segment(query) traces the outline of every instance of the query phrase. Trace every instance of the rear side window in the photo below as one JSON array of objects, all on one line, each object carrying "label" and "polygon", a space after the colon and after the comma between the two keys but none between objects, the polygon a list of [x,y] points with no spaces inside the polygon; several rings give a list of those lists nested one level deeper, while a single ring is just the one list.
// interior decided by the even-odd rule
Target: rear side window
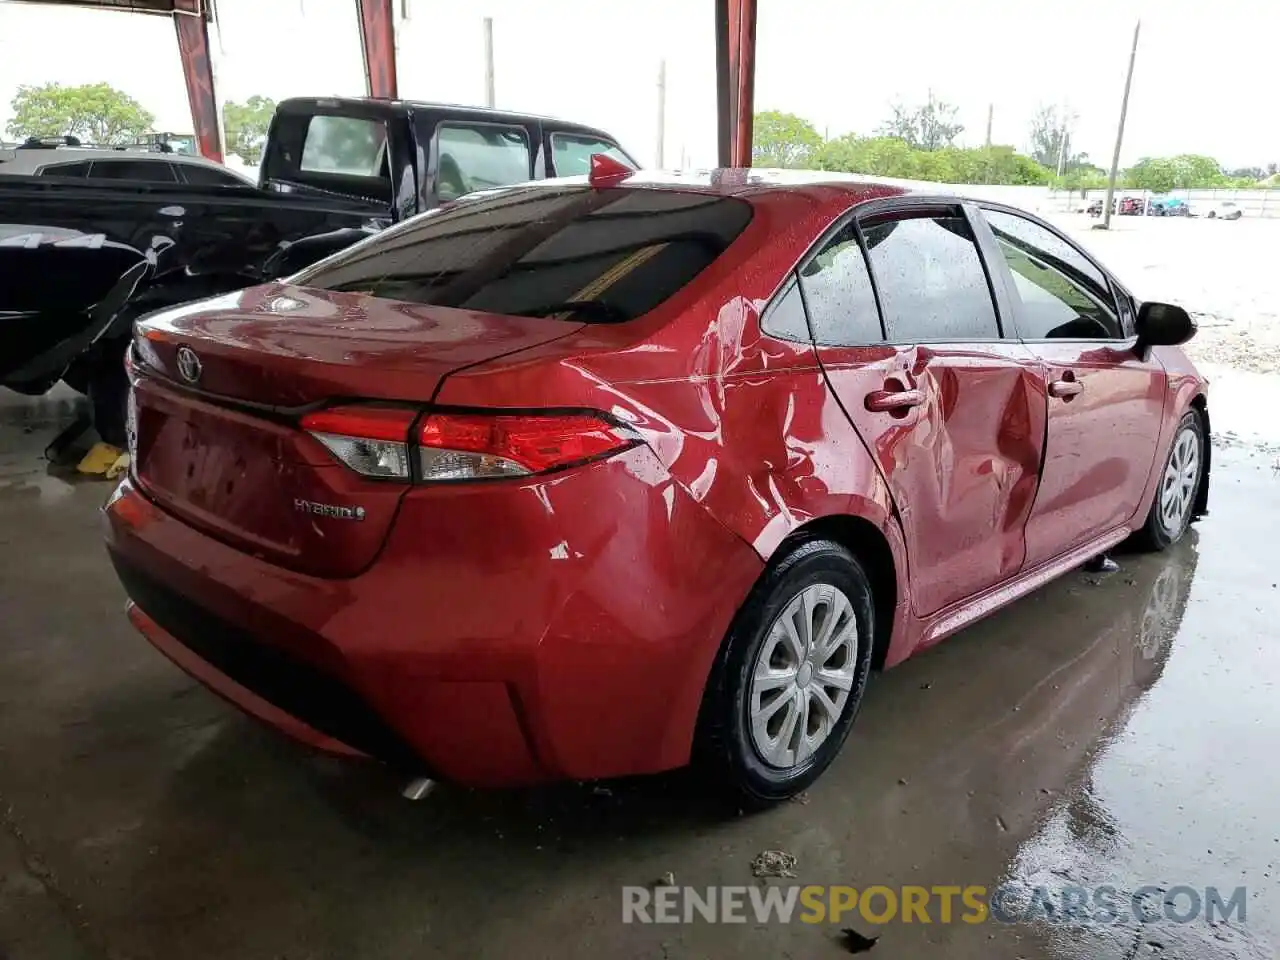
[{"label": "rear side window", "polygon": [[634,162],[619,149],[614,143],[600,138],[583,135],[556,132],[551,135],[552,157],[556,176],[579,176],[589,173],[590,165],[590,157],[594,154],[604,154],[630,167],[634,167]]},{"label": "rear side window", "polygon": [[125,180],[136,182],[149,182],[172,183],[177,181],[171,165],[166,161],[116,160],[93,160],[89,175],[93,179]]},{"label": "rear side window", "polygon": [[766,333],[781,339],[803,343],[810,343],[811,337],[803,300],[796,278],[790,277],[783,290],[773,301],[763,316],[761,324]]},{"label": "rear side window", "polygon": [[888,340],[895,343],[912,343],[943,340],[983,340],[1000,338],[999,327],[987,278],[967,219],[958,215],[908,217],[864,225],[863,232],[882,307]]},{"label": "rear side window", "polygon": [[471,192],[519,183],[531,179],[531,154],[527,132],[523,127],[497,124],[476,124],[447,123],[439,125],[437,135],[438,151],[437,196],[443,201],[452,200]]},{"label": "rear side window", "polygon": [[997,211],[984,211],[984,215],[993,232],[1013,276],[1020,303],[1017,315],[1019,329],[1024,339],[1119,339],[1122,335],[1109,286],[1104,276],[1075,249],[1050,231],[1027,219]]},{"label": "rear side window", "polygon": [[705,270],[746,227],[753,211],[746,201],[685,191],[622,188],[595,190],[585,187],[524,186],[492,192],[413,218],[296,275],[291,282],[326,289],[361,292],[390,299],[504,314],[606,323],[625,322],[648,312],[678,292]]},{"label": "rear side window", "polygon": [[385,125],[379,121],[357,117],[317,114],[309,118],[298,168],[304,172],[371,178],[384,175],[386,140]]},{"label": "rear side window", "polygon": [[800,282],[811,319],[815,341],[820,344],[839,345],[879,343],[883,338],[874,292],[866,261],[859,243],[856,224],[850,223],[840,230],[800,271]]},{"label": "rear side window", "polygon": [[69,163],[56,163],[46,165],[39,170],[39,176],[44,177],[75,178],[86,178],[89,174],[91,160]]}]

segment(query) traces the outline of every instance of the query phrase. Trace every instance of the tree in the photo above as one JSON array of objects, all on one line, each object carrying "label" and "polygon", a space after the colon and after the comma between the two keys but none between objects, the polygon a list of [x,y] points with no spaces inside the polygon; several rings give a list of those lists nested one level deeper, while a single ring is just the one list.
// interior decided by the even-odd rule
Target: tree
[{"label": "tree", "polygon": [[1087,153],[1072,154],[1071,132],[1077,118],[1075,114],[1064,110],[1060,112],[1056,105],[1041,105],[1032,117],[1029,141],[1031,158],[1044,167],[1057,171],[1061,155],[1064,175],[1083,167],[1090,167]]},{"label": "tree", "polygon": [[255,165],[260,164],[270,122],[275,112],[275,102],[269,98],[253,95],[243,104],[229,101],[224,104],[223,115],[227,151],[238,156],[248,164]]},{"label": "tree", "polygon": [[823,138],[810,123],[797,115],[776,111],[764,111],[755,115],[753,125],[752,162],[754,166],[767,167],[804,167],[809,165],[813,156],[822,145]]},{"label": "tree", "polygon": [[1125,171],[1124,180],[1125,185],[1131,188],[1149,190],[1155,193],[1165,193],[1177,187],[1178,173],[1172,161],[1166,158],[1152,158],[1144,157],[1130,169]]},{"label": "tree", "polygon": [[150,130],[155,118],[133,98],[105,83],[89,84],[71,87],[55,83],[39,86],[21,85],[10,103],[12,116],[7,128],[9,134],[16,138],[74,136],[85,142],[107,144],[124,143],[136,140]]},{"label": "tree", "polygon": [[913,108],[897,104],[891,105],[892,117],[882,125],[879,132],[882,136],[900,139],[913,148],[932,151],[951,146],[956,138],[965,128],[956,121],[958,107],[935,98],[930,90],[926,104]]}]

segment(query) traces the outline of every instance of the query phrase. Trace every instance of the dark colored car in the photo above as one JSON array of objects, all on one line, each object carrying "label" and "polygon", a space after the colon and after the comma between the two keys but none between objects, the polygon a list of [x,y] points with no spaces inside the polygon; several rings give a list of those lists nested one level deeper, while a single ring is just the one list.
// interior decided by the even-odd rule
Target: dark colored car
[{"label": "dark colored car", "polygon": [[1195,332],[1181,308],[1138,301],[1088,254],[1040,219],[1006,206],[918,194],[831,174],[630,175],[604,162],[590,183],[557,181],[490,191],[396,226],[290,278],[153,315],[138,324],[131,357],[131,472],[105,506],[106,539],[137,629],[179,665],[250,713],[311,744],[388,761],[403,772],[489,786],[646,773],[699,761],[754,801],[790,797],[817,778],[842,748],[872,670],[893,665],[1131,537],[1154,550],[1170,546],[1207,507],[1210,445],[1205,383],[1178,346]]},{"label": "dark colored car", "polygon": [[[384,227],[471,191],[559,175],[585,174],[592,153],[606,153],[631,166],[636,165],[606,133],[583,125],[523,114],[407,101],[304,98],[281,102],[271,124],[257,188],[205,161],[168,154],[142,155],[68,149],[40,150],[41,163],[26,163],[35,153],[14,150],[22,176],[5,176],[0,162],[0,274],[15,279],[0,286],[0,385],[39,395],[61,378],[95,398],[99,431],[109,442],[124,446],[122,358],[133,320],[149,311],[287,275]],[[129,295],[118,304],[111,294],[129,273],[132,279]],[[117,303],[114,314],[102,309],[103,302]],[[141,278],[129,272],[143,263]]]}]

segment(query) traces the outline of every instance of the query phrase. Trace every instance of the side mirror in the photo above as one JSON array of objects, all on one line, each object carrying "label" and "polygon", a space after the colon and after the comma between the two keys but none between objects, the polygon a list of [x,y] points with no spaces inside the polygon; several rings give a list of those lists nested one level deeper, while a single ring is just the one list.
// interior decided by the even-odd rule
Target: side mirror
[{"label": "side mirror", "polygon": [[1197,331],[1196,323],[1183,308],[1170,304],[1155,302],[1146,302],[1140,307],[1136,321],[1137,347],[1141,351],[1153,346],[1176,346],[1189,341]]}]

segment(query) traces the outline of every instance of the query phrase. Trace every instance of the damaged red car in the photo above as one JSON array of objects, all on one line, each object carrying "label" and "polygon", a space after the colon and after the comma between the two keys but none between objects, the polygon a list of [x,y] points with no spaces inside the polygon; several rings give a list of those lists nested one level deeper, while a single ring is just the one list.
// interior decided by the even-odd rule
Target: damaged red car
[{"label": "damaged red car", "polygon": [[1210,449],[1206,385],[1179,348],[1195,327],[1178,306],[1138,301],[1086,252],[1041,220],[1015,209],[824,174],[640,174],[597,161],[597,174],[484,192],[402,223],[282,281],[163,311],[139,322],[129,358],[131,472],[105,506],[106,540],[138,630],[177,664],[250,714],[327,751],[378,758],[406,774],[491,786],[657,772],[696,761],[739,794],[764,802],[790,797],[814,781],[841,751],[870,677],[1128,539],[1162,550],[1206,512]]}]

